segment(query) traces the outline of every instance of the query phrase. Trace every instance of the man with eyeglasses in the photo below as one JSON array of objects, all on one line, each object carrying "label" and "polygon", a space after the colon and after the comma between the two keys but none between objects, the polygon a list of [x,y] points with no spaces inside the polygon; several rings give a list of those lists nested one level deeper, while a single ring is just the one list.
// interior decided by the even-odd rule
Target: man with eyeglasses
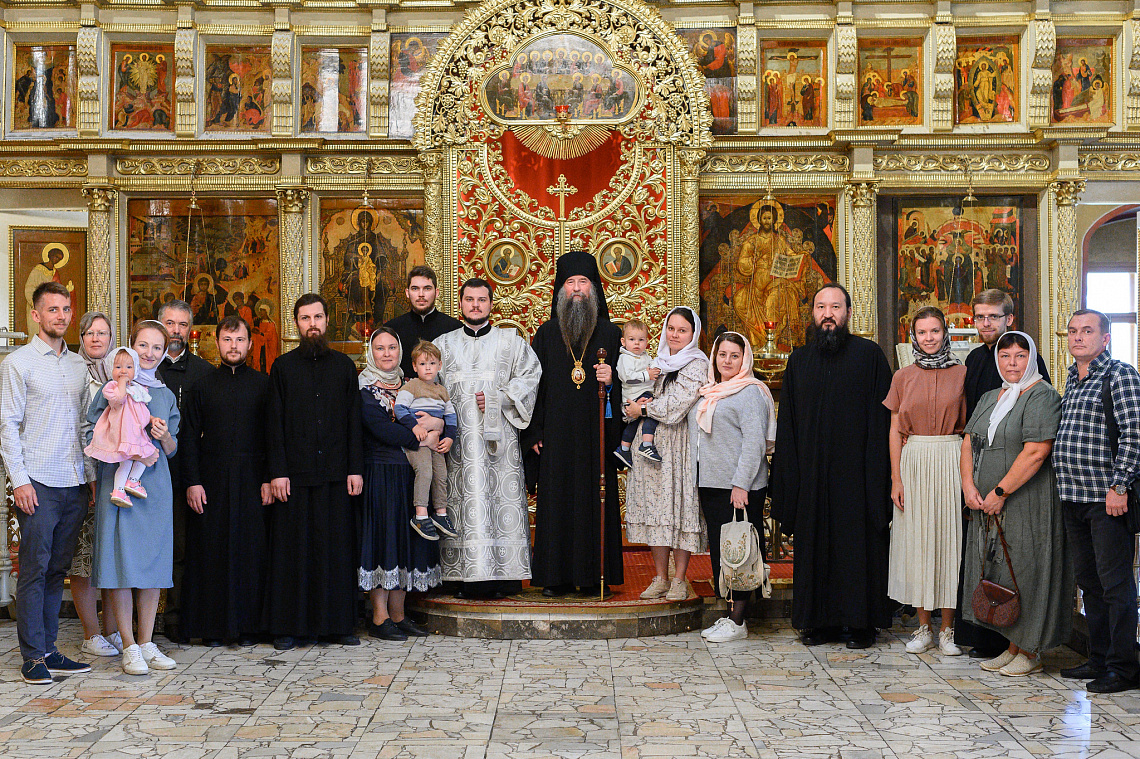
[{"label": "man with eyeglasses", "polygon": [[[968,418],[972,415],[978,402],[985,393],[1002,386],[1002,379],[998,371],[994,354],[996,344],[1000,337],[1013,327],[1015,318],[1012,298],[1004,290],[988,289],[978,294],[972,301],[973,317],[982,344],[970,352],[965,361],[967,370],[964,384]],[[995,631],[977,626],[964,620],[960,614],[955,621],[955,642],[960,646],[971,646],[970,657],[986,659],[995,657],[1009,648],[1009,642],[1005,637]],[[1051,382],[1044,360],[1037,355],[1038,371],[1046,382]],[[958,606],[961,610],[968,598],[960,584]],[[964,510],[964,527],[968,522],[971,513]],[[965,576],[960,570],[959,577]]]}]

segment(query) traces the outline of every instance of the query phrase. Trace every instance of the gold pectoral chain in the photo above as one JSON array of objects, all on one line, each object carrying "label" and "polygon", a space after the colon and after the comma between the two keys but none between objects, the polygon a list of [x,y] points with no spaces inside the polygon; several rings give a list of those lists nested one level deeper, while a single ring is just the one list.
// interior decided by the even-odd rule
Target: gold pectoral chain
[{"label": "gold pectoral chain", "polygon": [[574,360],[574,366],[571,372],[571,379],[575,384],[579,390],[586,379],[586,377],[582,362],[584,360],[586,348],[583,349],[583,353],[581,359],[574,355],[572,348],[570,348],[571,356]]}]

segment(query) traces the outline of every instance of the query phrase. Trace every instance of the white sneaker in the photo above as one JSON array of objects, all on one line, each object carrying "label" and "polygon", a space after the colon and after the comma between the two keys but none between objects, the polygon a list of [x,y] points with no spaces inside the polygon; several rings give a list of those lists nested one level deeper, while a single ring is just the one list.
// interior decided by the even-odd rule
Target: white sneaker
[{"label": "white sneaker", "polygon": [[984,661],[979,664],[980,668],[986,671],[993,672],[999,672],[1016,658],[1016,654],[1009,653],[1008,649],[992,659]]},{"label": "white sneaker", "polygon": [[81,651],[89,655],[109,657],[119,655],[120,651],[99,633],[90,638],[86,639],[81,646]]},{"label": "white sneaker", "polygon": [[641,599],[647,600],[660,598],[665,595],[669,588],[669,582],[667,578],[655,576],[650,584],[640,595]]},{"label": "white sneaker", "polygon": [[709,627],[702,631],[701,634],[702,638],[708,639],[710,635],[719,630],[727,623],[732,621],[729,617],[721,617]]},{"label": "white sneaker", "polygon": [[947,628],[940,631],[939,636],[939,648],[942,654],[948,656],[958,656],[962,655],[962,650],[954,643],[954,633],[952,628]]},{"label": "white sneaker", "polygon": [[122,654],[122,660],[121,665],[124,673],[131,675],[145,675],[149,673],[149,669],[138,644],[134,644],[125,648]]},{"label": "white sneaker", "polygon": [[722,629],[715,631],[707,637],[707,641],[711,643],[721,643],[739,640],[746,639],[748,634],[746,624],[742,622],[738,625],[731,621],[731,619],[725,618],[729,622]]},{"label": "white sneaker", "polygon": [[689,589],[687,581],[683,578],[677,578],[675,577],[665,595],[666,600],[675,602],[685,600],[689,598]]},{"label": "white sneaker", "polygon": [[1012,677],[1026,676],[1040,671],[1044,668],[1039,657],[1031,659],[1026,656],[1022,653],[1020,653],[1008,663],[998,670],[1001,675]]},{"label": "white sneaker", "polygon": [[914,654],[920,654],[934,647],[933,636],[929,625],[921,625],[913,634],[911,639],[906,645],[906,652]]},{"label": "white sneaker", "polygon": [[120,654],[123,652],[124,648],[120,632],[117,631],[105,637],[105,640],[113,646]]},{"label": "white sneaker", "polygon": [[177,662],[164,654],[160,650],[152,641],[141,646],[142,655],[147,664],[151,667],[161,670],[171,670],[177,667]]}]

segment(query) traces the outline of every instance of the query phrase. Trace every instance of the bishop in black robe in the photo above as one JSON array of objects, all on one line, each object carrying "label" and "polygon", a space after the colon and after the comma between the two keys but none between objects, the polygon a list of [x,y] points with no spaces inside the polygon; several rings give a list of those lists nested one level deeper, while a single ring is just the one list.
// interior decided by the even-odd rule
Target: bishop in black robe
[{"label": "bishop in black robe", "polygon": [[[592,282],[598,304],[598,319],[581,359],[586,378],[580,387],[570,378],[575,363],[563,338],[554,306],[551,319],[539,327],[531,344],[543,368],[532,422],[521,438],[526,456],[535,457],[534,445],[543,442],[537,458],[537,498],[531,583],[561,594],[575,586],[591,592],[601,584],[600,539],[601,526],[598,382],[594,368],[599,347],[607,351],[606,363],[615,368],[619,353],[621,332],[611,321],[595,259],[587,253],[573,250],[558,259],[554,292],[559,293],[569,276],[584,275]],[[618,448],[621,433],[620,384],[614,369],[609,394],[613,411],[605,421],[606,444],[605,467],[606,489],[605,584],[623,585],[622,540],[615,458],[608,453]]]},{"label": "bishop in black robe", "polygon": [[872,628],[889,628],[893,609],[887,595],[891,478],[888,439],[890,413],[882,403],[891,385],[891,368],[878,344],[849,334],[834,353],[826,353],[813,341],[791,352],[780,393],[776,443],[772,473],[772,514],[786,534],[794,536],[794,591],[792,607],[792,626],[807,631],[847,628],[873,638]]},{"label": "bishop in black robe", "polygon": [[362,476],[363,462],[361,404],[356,368],[349,356],[334,350],[311,353],[302,346],[280,356],[271,368],[271,409],[268,422],[268,465],[270,479],[289,478],[290,497],[270,507],[269,574],[266,609],[267,630],[276,638],[347,638],[354,629],[358,557],[354,511],[347,488],[348,475]]},{"label": "bishop in black robe", "polygon": [[234,642],[263,632],[262,609],[266,582],[268,534],[264,501],[270,495],[266,457],[265,422],[269,415],[270,378],[243,363],[236,366],[223,364],[195,383],[183,405],[183,427],[180,434],[181,445],[182,481],[185,488],[203,487],[206,498],[202,515],[187,509],[187,562],[181,619],[184,637]]}]

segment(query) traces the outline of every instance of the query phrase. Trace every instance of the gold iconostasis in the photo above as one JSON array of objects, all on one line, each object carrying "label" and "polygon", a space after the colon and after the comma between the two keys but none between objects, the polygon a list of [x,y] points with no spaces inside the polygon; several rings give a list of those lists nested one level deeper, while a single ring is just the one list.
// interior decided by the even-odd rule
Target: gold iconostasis
[{"label": "gold iconostasis", "polygon": [[[567,249],[584,248],[597,258],[615,318],[658,322],[673,304],[699,305],[707,334],[731,328],[784,352],[803,343],[812,294],[824,281],[843,281],[854,295],[852,331],[874,337],[892,357],[917,307],[937,304],[958,326],[968,326],[970,299],[992,286],[1013,294],[1022,326],[1037,335],[1056,375],[1066,362],[1059,327],[1081,301],[1087,232],[1140,197],[1140,22],[1110,4],[1008,3],[994,16],[983,4],[805,3],[646,4],[638,0],[501,0],[426,8],[396,1],[384,7],[246,4],[239,10],[191,3],[170,8],[111,1],[53,6],[50,19],[32,4],[9,3],[3,19],[3,140],[0,144],[0,233],[7,237],[6,327],[26,332],[30,291],[53,278],[69,288],[77,312],[98,308],[112,314],[120,333],[173,298],[191,303],[203,355],[213,357],[212,327],[233,312],[253,324],[252,364],[265,372],[295,337],[290,305],[301,292],[318,291],[330,302],[331,336],[349,350],[380,322],[408,308],[403,286],[409,268],[426,262],[440,271],[443,307],[455,310],[457,283],[476,274],[496,283],[496,318],[530,335],[548,314],[554,260]],[[1113,253],[1120,262],[1136,261],[1135,246]]]}]

